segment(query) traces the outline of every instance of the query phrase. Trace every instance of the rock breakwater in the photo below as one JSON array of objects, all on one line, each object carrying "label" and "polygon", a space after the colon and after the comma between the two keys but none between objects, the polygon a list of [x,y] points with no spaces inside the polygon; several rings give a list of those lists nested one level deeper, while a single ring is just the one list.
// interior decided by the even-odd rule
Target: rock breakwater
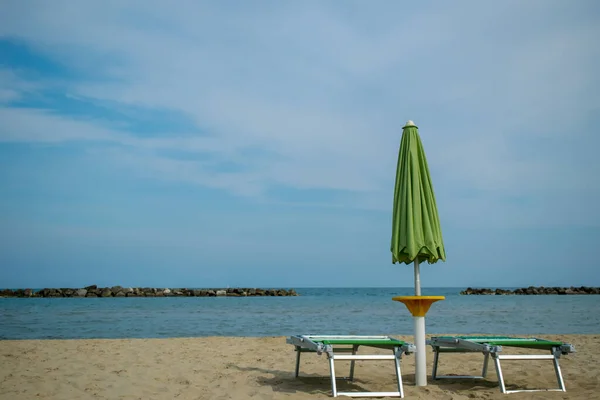
[{"label": "rock breakwater", "polygon": [[514,290],[482,288],[468,288],[460,292],[461,295],[600,295],[600,287],[588,287],[584,286],[578,287],[542,287],[544,286],[537,287],[531,286],[526,288],[519,288]]},{"label": "rock breakwater", "polygon": [[96,284],[82,288],[45,288],[40,290],[26,289],[0,289],[0,297],[13,297],[28,298],[32,297],[47,298],[76,297],[82,298],[99,297],[103,298],[114,297],[229,297],[268,296],[298,296],[297,292],[293,289],[269,289],[247,288],[205,289],[171,288],[127,287],[116,286],[110,287],[98,287]]}]

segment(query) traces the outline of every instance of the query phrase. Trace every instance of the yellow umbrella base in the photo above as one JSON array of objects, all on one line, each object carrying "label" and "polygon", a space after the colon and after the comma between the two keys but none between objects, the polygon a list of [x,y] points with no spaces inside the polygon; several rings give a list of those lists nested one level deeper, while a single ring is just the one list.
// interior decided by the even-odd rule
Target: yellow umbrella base
[{"label": "yellow umbrella base", "polygon": [[397,301],[404,303],[413,316],[414,317],[424,317],[430,308],[431,304],[437,301],[444,300],[446,296],[398,296],[391,299]]}]

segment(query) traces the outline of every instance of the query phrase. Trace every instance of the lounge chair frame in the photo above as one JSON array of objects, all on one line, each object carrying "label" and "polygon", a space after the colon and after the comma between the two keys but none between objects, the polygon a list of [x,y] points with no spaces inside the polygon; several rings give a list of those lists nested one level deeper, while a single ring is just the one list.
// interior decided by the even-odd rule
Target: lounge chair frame
[{"label": "lounge chair frame", "polygon": [[[295,378],[299,376],[300,360],[302,352],[315,352],[319,355],[325,353],[328,357],[333,398],[342,395],[352,397],[404,397],[401,369],[401,359],[404,354],[410,354],[415,352],[415,345],[386,336],[361,336],[339,335],[296,335],[287,338],[286,342],[295,346],[296,356]],[[398,387],[398,391],[392,392],[337,392],[336,379],[343,379],[351,381],[354,379],[354,367],[357,360],[363,361],[368,360],[394,360]],[[334,364],[335,360],[351,360],[349,377],[337,377]],[[391,350],[393,354],[357,354],[359,346],[381,348]]]},{"label": "lounge chair frame", "polygon": [[[575,351],[574,346],[567,343],[557,342],[534,338],[488,337],[434,337],[429,340],[434,352],[434,359],[432,375],[432,379],[462,379],[466,378],[477,379],[484,379],[487,373],[490,354],[493,359],[499,383],[500,391],[505,394],[521,392],[554,391],[566,392],[566,390],[559,363],[559,357]],[[501,364],[501,360],[552,360],[559,388],[553,389],[532,389],[506,390]],[[438,366],[440,354],[450,352],[458,353],[479,352],[483,353],[484,357],[482,372],[480,376],[466,375],[459,376],[455,375],[438,375]],[[543,350],[548,350],[551,354],[504,355],[500,355],[505,346]]]}]

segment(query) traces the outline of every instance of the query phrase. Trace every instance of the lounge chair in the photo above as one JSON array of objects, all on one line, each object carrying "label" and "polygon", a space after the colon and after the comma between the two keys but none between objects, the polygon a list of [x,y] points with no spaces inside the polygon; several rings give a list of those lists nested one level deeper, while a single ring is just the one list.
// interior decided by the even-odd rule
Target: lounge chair
[{"label": "lounge chair", "polygon": [[[355,397],[404,397],[400,363],[403,354],[412,354],[415,350],[414,345],[386,336],[358,336],[336,335],[295,335],[286,339],[287,343],[294,345],[297,352],[295,374],[298,378],[301,353],[306,352],[315,352],[320,355],[326,353],[328,358],[332,388],[332,396],[336,397],[340,395]],[[354,377],[354,365],[356,360],[394,360],[398,387],[398,391],[394,392],[337,392],[336,379],[346,379],[352,381]],[[334,362],[338,360],[351,360],[349,378],[340,378],[336,377]],[[360,346],[391,350],[393,354],[356,354]],[[341,353],[352,353],[350,354],[339,354]]]},{"label": "lounge chair", "polygon": [[[494,360],[501,393],[507,393],[541,391],[566,391],[559,363],[559,357],[575,351],[574,346],[567,343],[534,338],[516,338],[500,336],[442,336],[431,338],[428,342],[433,348],[435,354],[432,375],[433,379],[449,378],[453,379],[468,378],[483,379],[486,375],[489,358],[490,354]],[[559,388],[555,389],[538,389],[506,390],[500,360],[553,360],[554,366]],[[462,353],[471,352],[482,352],[484,356],[484,362],[481,376],[438,375],[438,365],[440,353],[446,352]],[[551,354],[500,355],[504,347],[524,348],[549,351]]]}]

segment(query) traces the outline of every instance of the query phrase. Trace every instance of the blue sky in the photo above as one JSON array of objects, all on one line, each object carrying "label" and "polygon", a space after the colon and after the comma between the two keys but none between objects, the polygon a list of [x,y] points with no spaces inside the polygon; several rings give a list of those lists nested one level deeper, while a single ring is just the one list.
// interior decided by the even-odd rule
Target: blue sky
[{"label": "blue sky", "polygon": [[600,285],[596,253],[600,239],[600,164],[598,160],[600,113],[600,7],[596,1],[426,1],[422,2],[230,1],[101,1],[7,1],[0,3],[0,287],[62,287],[90,285],[221,287],[413,286],[411,266],[391,264],[390,243],[394,178],[402,125],[411,118],[419,126],[435,187],[448,261],[422,267],[422,286],[461,286]]}]

